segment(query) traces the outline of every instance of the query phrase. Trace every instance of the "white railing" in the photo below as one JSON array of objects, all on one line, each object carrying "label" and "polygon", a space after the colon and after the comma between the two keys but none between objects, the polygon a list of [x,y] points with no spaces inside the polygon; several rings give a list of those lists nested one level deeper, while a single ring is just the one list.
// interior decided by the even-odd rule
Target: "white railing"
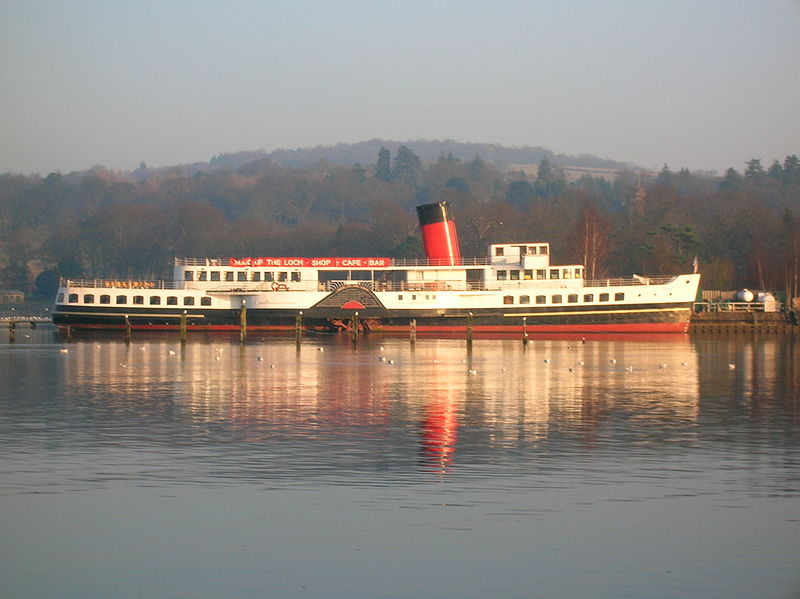
[{"label": "white railing", "polygon": [[161,280],[155,281],[142,280],[94,279],[62,279],[60,283],[61,287],[95,288],[118,289],[174,289],[178,288],[174,282]]},{"label": "white railing", "polygon": [[[426,258],[391,258],[391,266],[398,267],[439,266],[481,266],[490,264],[489,258],[483,257],[475,257],[465,258],[461,257],[452,261],[447,258],[432,259]],[[176,257],[174,260],[174,266],[211,267],[227,267],[231,266],[228,258],[206,258]],[[350,269],[350,267],[330,267],[330,270],[337,270]],[[377,267],[370,267],[369,270],[381,270]],[[268,268],[265,266],[260,266],[257,268]]]},{"label": "white railing", "polygon": [[674,280],[675,276],[668,275],[664,276],[650,276],[652,277],[635,276],[631,278],[613,278],[590,280],[584,281],[584,287],[605,287],[630,286],[653,285],[659,285],[668,283]]}]

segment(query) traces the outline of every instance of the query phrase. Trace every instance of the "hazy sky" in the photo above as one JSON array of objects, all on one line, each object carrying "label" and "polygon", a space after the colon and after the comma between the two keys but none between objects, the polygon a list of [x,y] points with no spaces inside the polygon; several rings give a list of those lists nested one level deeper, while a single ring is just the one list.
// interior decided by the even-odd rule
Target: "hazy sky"
[{"label": "hazy sky", "polygon": [[0,172],[68,172],[101,164],[111,168],[134,169],[141,161],[160,166],[207,160],[221,152],[323,145],[379,138],[398,140],[439,139],[545,147],[559,153],[589,153],[655,168],[742,169],[746,160],[757,156],[766,165],[800,151],[800,0],[577,1],[266,1],[92,1],[0,0]]}]

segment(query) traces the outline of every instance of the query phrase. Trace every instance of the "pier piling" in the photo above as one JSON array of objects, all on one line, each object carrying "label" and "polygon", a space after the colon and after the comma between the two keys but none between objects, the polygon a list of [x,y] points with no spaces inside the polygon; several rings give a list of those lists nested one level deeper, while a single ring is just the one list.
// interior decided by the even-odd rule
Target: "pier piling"
[{"label": "pier piling", "polygon": [[246,300],[243,300],[240,310],[240,343],[243,344],[245,343],[247,335],[247,311]]},{"label": "pier piling", "polygon": [[16,322],[12,320],[13,321],[9,321],[9,342],[11,343],[15,343],[16,339]]},{"label": "pier piling", "polygon": [[302,333],[302,318],[303,312],[299,311],[295,319],[295,337],[296,345],[299,347],[301,343]]},{"label": "pier piling", "polygon": [[124,315],[124,340],[127,345],[129,345],[131,341],[131,325],[130,320],[128,315]]},{"label": "pier piling", "polygon": [[359,327],[359,315],[357,311],[356,311],[353,318],[352,323],[352,342],[355,347],[358,343]]},{"label": "pier piling", "polygon": [[180,340],[181,344],[185,344],[187,336],[187,312],[188,311],[184,310],[181,315],[180,320]]},{"label": "pier piling", "polygon": [[417,327],[416,319],[412,319],[409,324],[409,340],[412,345],[414,345],[416,341],[416,325]]},{"label": "pier piling", "polygon": [[473,313],[469,312],[467,316],[466,323],[466,336],[467,346],[471,349],[473,338]]}]

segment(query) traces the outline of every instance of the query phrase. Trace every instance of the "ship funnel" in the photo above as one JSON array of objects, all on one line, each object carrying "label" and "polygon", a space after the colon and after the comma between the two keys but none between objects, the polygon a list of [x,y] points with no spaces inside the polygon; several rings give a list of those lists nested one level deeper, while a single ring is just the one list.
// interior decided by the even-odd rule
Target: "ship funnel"
[{"label": "ship funnel", "polygon": [[455,224],[452,219],[450,204],[446,202],[421,205],[416,207],[425,251],[427,258],[436,264],[447,265],[454,265],[459,264],[461,258],[456,231]]}]

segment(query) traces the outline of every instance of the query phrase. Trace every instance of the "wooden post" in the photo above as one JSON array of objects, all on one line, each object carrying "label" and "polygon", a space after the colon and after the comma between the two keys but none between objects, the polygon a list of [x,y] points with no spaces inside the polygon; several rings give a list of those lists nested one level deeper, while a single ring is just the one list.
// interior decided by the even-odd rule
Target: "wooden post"
[{"label": "wooden post", "polygon": [[180,316],[180,340],[181,344],[185,344],[187,336],[187,312],[185,309]]},{"label": "wooden post", "polygon": [[522,330],[522,340],[523,346],[527,346],[528,342],[529,342],[527,330],[527,317],[523,317]]},{"label": "wooden post", "polygon": [[16,339],[16,322],[12,320],[10,321],[9,322],[9,342],[11,343],[15,343]]},{"label": "wooden post", "polygon": [[299,347],[301,343],[302,333],[302,318],[303,312],[299,311],[296,317],[295,322],[295,331],[296,345]]},{"label": "wooden post", "polygon": [[240,310],[240,343],[244,344],[246,339],[247,333],[247,313],[246,300],[242,300],[242,304]]},{"label": "wooden post", "polygon": [[473,313],[469,311],[466,322],[467,344],[469,348],[472,346],[473,336]]},{"label": "wooden post", "polygon": [[126,344],[130,344],[131,340],[131,325],[130,320],[128,315],[124,315],[124,328],[125,326],[124,339]]},{"label": "wooden post", "polygon": [[358,313],[357,310],[354,314],[352,322],[352,342],[354,346],[358,344],[359,324],[359,320]]},{"label": "wooden post", "polygon": [[416,325],[417,327],[416,319],[412,319],[409,324],[409,340],[412,345],[415,344],[416,338]]},{"label": "wooden post", "polygon": [[65,329],[66,337],[66,341],[70,344],[73,340],[73,336],[72,329],[71,325],[66,325],[66,331]]}]

